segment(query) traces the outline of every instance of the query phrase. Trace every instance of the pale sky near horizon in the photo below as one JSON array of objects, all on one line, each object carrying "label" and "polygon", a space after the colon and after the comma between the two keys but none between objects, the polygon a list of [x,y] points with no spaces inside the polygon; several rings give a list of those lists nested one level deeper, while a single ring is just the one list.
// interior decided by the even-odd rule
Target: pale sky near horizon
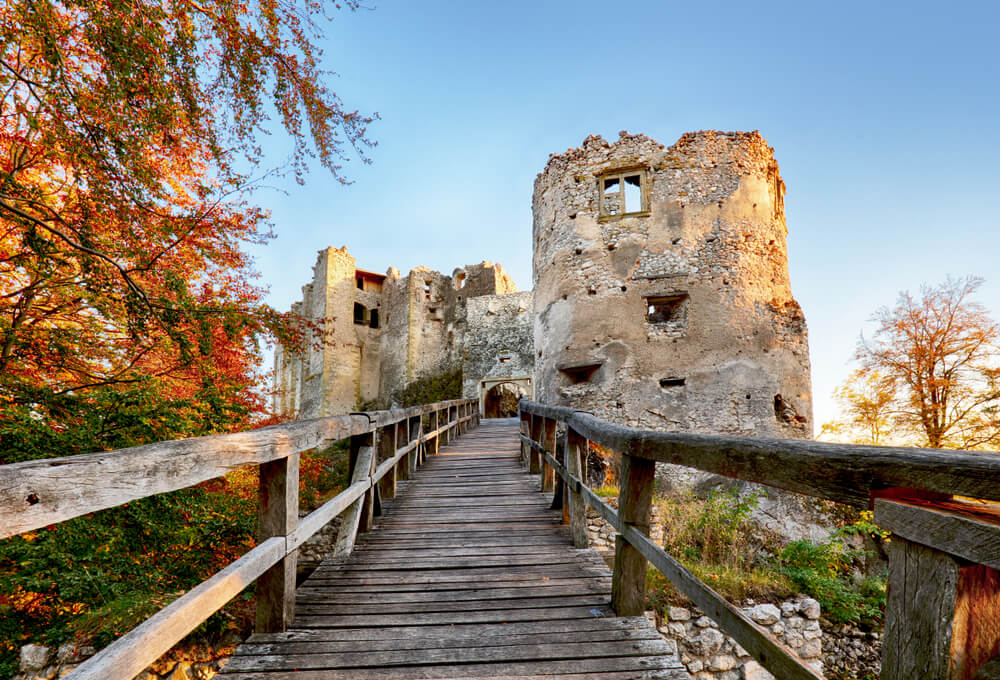
[{"label": "pale sky near horizon", "polygon": [[[619,129],[645,133],[668,145],[691,129],[760,130],[774,149],[787,188],[786,209],[792,286],[809,325],[816,427],[836,414],[830,393],[847,375],[858,336],[877,307],[892,304],[900,291],[973,273],[987,279],[977,299],[1000,317],[1000,212],[997,207],[1000,152],[1000,4],[980,2],[699,3],[506,2],[502,3],[372,0],[369,9],[338,13],[324,28],[324,67],[337,72],[328,82],[350,108],[382,115],[369,131],[378,143],[368,167],[353,159],[343,168],[354,183],[344,188],[316,167],[300,188],[291,177],[275,183],[288,193],[263,190],[252,199],[271,210],[277,238],[253,252],[273,306],[286,310],[298,297],[321,247],[347,245],[361,268],[383,272],[391,265],[405,272],[419,264],[444,272],[486,259],[503,264],[523,291],[531,288],[531,185],[550,155],[579,145],[589,133],[615,140]],[[281,165],[288,153],[287,138],[277,133],[265,141],[271,165]]]}]

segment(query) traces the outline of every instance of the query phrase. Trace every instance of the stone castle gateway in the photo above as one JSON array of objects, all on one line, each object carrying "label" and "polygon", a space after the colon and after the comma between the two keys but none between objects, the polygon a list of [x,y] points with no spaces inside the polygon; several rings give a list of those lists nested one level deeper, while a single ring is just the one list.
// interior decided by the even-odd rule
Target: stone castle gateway
[{"label": "stone castle gateway", "polygon": [[644,135],[623,134],[613,143],[592,135],[580,147],[552,157],[535,181],[533,204],[533,292],[519,292],[501,266],[486,262],[457,269],[449,276],[420,267],[403,276],[393,267],[382,275],[358,269],[345,248],[321,250],[310,282],[293,311],[322,323],[329,337],[326,346],[297,355],[276,351],[276,410],[305,418],[347,413],[376,398],[387,403],[394,391],[415,380],[461,367],[464,397],[478,397],[483,414],[504,393],[585,409],[605,419],[648,429],[810,438],[812,411],[807,332],[802,310],[792,296],[787,263],[784,187],[773,152],[759,133],[703,131],[685,134],[669,148]]}]

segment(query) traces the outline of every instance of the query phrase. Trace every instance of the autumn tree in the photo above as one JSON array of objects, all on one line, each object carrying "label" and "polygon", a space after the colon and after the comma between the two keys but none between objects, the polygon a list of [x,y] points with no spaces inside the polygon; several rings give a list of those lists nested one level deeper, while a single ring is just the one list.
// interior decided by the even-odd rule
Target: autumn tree
[{"label": "autumn tree", "polygon": [[259,338],[277,335],[285,342],[302,341],[303,325],[266,307],[244,246],[270,237],[268,217],[248,203],[246,192],[265,171],[258,139],[275,115],[292,139],[291,167],[300,181],[311,157],[342,182],[341,163],[352,155],[365,159],[367,117],[349,109],[326,87],[318,59],[319,22],[337,5],[314,0],[165,0],[12,0],[0,5],[0,436],[0,461],[99,447],[110,448],[164,437],[218,431],[241,423],[262,404],[252,388],[262,378],[257,372]]},{"label": "autumn tree", "polygon": [[868,428],[882,443],[887,423],[891,425],[896,440],[934,448],[973,449],[995,447],[1000,440],[1000,348],[998,344],[1000,329],[982,305],[971,299],[983,280],[976,277],[948,280],[937,286],[922,286],[919,299],[904,291],[893,307],[880,308],[871,319],[877,324],[871,339],[860,338],[856,355],[860,368],[840,393],[848,407],[848,418]]},{"label": "autumn tree", "polygon": [[841,409],[841,418],[822,425],[822,434],[835,439],[857,444],[876,445],[887,445],[896,443],[893,438],[893,419],[896,397],[895,387],[892,380],[886,380],[883,375],[875,371],[854,370],[847,381],[834,392],[834,397]]}]

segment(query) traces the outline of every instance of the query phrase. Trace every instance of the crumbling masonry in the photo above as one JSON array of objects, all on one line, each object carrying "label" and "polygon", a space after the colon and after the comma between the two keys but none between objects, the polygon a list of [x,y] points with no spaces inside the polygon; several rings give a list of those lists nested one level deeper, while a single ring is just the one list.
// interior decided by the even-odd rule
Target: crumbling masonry
[{"label": "crumbling masonry", "polygon": [[533,205],[534,292],[518,293],[501,266],[485,263],[455,270],[451,277],[419,267],[403,278],[393,267],[384,276],[357,269],[346,249],[321,251],[310,283],[292,310],[325,323],[331,340],[323,349],[292,356],[276,352],[277,410],[309,417],[348,412],[375,398],[385,399],[408,382],[460,365],[464,372],[464,396],[479,396],[485,410],[490,391],[507,390],[545,402],[573,406],[623,424],[658,430],[792,437],[811,437],[811,392],[805,319],[791,292],[787,263],[784,188],[772,150],[758,133],[709,132],[687,133],[671,148],[645,136],[623,133],[614,144],[592,135],[580,147],[552,157],[535,182]]},{"label": "crumbling masonry", "polygon": [[501,390],[512,390],[519,396],[531,396],[532,348],[532,293],[520,293],[501,266],[486,262],[457,269],[449,276],[419,266],[404,277],[393,267],[384,275],[358,269],[346,248],[320,250],[310,283],[302,287],[303,300],[294,304],[291,311],[320,323],[326,334],[322,344],[297,354],[278,347],[275,354],[275,411],[309,418],[349,413],[370,402],[389,403],[394,392],[416,380],[462,368],[465,393],[480,397],[484,407]]}]

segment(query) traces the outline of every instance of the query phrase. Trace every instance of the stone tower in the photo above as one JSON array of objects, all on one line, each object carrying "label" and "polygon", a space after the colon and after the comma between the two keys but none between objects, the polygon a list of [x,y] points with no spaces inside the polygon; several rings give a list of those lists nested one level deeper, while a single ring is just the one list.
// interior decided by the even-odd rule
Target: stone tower
[{"label": "stone tower", "polygon": [[803,314],[791,291],[787,263],[784,187],[771,149],[759,133],[705,131],[685,134],[669,149],[647,136],[622,133],[614,144],[592,135],[578,148],[553,156],[535,181],[533,201],[535,391],[539,401],[576,407],[616,422],[646,429],[759,436],[810,437],[812,414],[807,332]]}]

